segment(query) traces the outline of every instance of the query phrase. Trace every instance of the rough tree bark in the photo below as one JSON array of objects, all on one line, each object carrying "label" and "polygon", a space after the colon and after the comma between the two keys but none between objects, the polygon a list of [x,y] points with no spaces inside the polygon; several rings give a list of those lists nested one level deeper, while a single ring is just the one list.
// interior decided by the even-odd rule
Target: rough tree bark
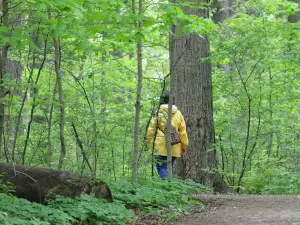
[{"label": "rough tree bark", "polygon": [[234,13],[234,11],[232,7],[235,1],[236,0],[213,0],[212,4],[212,8],[216,10],[215,11],[212,17],[213,21],[216,23],[221,23],[226,19],[232,17]]},{"label": "rough tree bark", "polygon": [[30,201],[41,203],[45,203],[49,199],[53,199],[57,195],[61,195],[67,197],[74,197],[79,196],[83,193],[89,194],[94,193],[96,198],[102,198],[109,202],[112,202],[112,196],[110,190],[106,184],[89,176],[81,176],[67,172],[43,168],[0,163],[0,173],[4,175],[0,178],[4,182],[10,182],[14,184],[17,197],[24,198]]},{"label": "rough tree bark", "polygon": [[[212,106],[212,83],[211,64],[208,62],[202,62],[198,59],[207,58],[210,54],[210,45],[208,39],[193,32],[192,34],[175,37],[174,44],[170,46],[170,53],[174,52],[174,59],[176,63],[170,63],[174,65],[175,87],[175,102],[185,117],[186,121],[188,135],[190,140],[188,150],[186,154],[181,159],[177,161],[176,169],[177,175],[183,178],[188,178],[212,187],[215,181],[216,155],[215,149],[212,146],[214,142],[213,107]],[[185,13],[204,17],[208,17],[208,12],[200,8],[201,3],[207,3],[207,0],[190,0],[184,2],[192,3],[194,7],[182,7]],[[182,1],[172,1],[182,3]]]}]

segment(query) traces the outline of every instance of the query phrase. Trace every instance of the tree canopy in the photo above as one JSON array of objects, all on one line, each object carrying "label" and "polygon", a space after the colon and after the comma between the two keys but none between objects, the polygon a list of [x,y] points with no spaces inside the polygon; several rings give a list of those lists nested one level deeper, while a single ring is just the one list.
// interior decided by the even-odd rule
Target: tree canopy
[{"label": "tree canopy", "polygon": [[[300,8],[297,2],[282,0],[265,0],[231,1],[230,16],[223,21],[211,20],[221,9],[206,1],[198,7],[207,13],[207,17],[186,12],[188,8],[194,8],[193,1],[143,1],[143,7],[138,14],[138,1],[114,0],[2,0],[0,6],[1,85],[0,120],[0,153],[2,161],[36,166],[57,168],[102,177],[107,179],[131,176],[131,165],[134,138],[137,74],[137,43],[141,44],[142,57],[140,62],[142,67],[143,88],[141,92],[138,145],[138,176],[151,176],[152,155],[145,151],[144,138],[146,127],[153,110],[159,105],[159,99],[162,89],[169,86],[170,79],[169,46],[170,25],[176,26],[175,38],[192,34],[201,38],[206,37],[210,44],[210,53],[198,59],[200,63],[210,63],[212,67],[213,119],[214,131],[208,152],[215,151],[217,162],[215,169],[228,185],[240,191],[259,193],[263,192],[282,193],[299,191],[299,128],[298,124],[299,88],[299,23],[295,17]],[[202,148],[200,142],[195,148]]]}]

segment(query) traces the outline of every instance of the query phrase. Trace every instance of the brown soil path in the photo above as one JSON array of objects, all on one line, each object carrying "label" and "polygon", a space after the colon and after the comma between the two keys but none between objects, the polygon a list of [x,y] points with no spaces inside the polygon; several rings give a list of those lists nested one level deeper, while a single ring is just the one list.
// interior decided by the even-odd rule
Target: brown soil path
[{"label": "brown soil path", "polygon": [[204,203],[208,208],[208,210],[204,212],[198,212],[182,218],[174,224],[177,225],[290,225],[297,222],[297,217],[300,217],[300,196],[289,196],[285,195],[279,196],[262,196],[246,195],[242,196],[228,195],[199,195],[195,196],[195,200],[198,200]]}]

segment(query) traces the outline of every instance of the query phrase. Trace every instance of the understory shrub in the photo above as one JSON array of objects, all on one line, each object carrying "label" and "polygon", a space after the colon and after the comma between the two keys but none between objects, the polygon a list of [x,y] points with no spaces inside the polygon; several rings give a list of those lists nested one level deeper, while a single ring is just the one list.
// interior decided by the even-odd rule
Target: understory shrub
[{"label": "understory shrub", "polygon": [[288,170],[284,167],[273,164],[266,164],[265,166],[260,168],[256,168],[246,174],[244,182],[244,191],[248,193],[255,194],[300,194],[300,173],[296,171]]},{"label": "understory shrub", "polygon": [[0,224],[3,225],[50,225],[54,224],[67,225],[71,225],[75,220],[74,218],[58,209],[47,207],[43,205],[36,203],[32,203],[24,199],[20,199],[13,196],[2,193],[0,193]]},{"label": "understory shrub", "polygon": [[134,185],[128,180],[121,180],[117,182],[111,182],[109,185],[112,191],[114,198],[124,203],[127,207],[132,208],[137,208],[141,209],[143,213],[155,213],[153,214],[164,212],[171,217],[177,214],[187,212],[192,205],[197,205],[201,208],[205,207],[200,203],[189,199],[188,196],[195,193],[206,192],[210,190],[206,187],[190,180],[183,181],[174,179],[170,181],[163,181],[160,179],[143,179],[141,178],[138,184]]},{"label": "understory shrub", "polygon": [[132,210],[127,209],[121,202],[117,201],[110,203],[104,203],[104,199],[98,199],[91,195],[83,195],[75,199],[63,197],[59,196],[54,200],[49,201],[49,207],[58,208],[68,215],[72,216],[72,218],[76,219],[77,223],[82,225],[85,224],[95,224],[100,225],[109,223],[112,224],[119,224],[121,225],[133,219],[135,215]]},{"label": "understory shrub", "polygon": [[15,189],[14,185],[10,182],[4,182],[2,178],[5,173],[0,173],[0,193],[8,194],[9,195],[15,193]]}]

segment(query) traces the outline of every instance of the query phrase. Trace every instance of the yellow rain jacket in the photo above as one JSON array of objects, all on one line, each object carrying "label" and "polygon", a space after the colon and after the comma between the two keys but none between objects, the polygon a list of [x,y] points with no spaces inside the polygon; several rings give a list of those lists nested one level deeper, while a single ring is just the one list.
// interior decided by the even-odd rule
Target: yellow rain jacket
[{"label": "yellow rain jacket", "polygon": [[[146,138],[146,142],[147,146],[153,146],[149,144],[153,142],[156,131],[157,133],[155,140],[155,148],[154,155],[167,156],[166,143],[165,135],[163,131],[167,130],[166,129],[166,123],[168,112],[168,104],[164,104],[160,106],[160,110],[158,114],[158,118],[155,116],[152,118],[148,128]],[[179,111],[175,105],[173,105],[172,110],[172,117],[171,124],[177,129],[181,139],[181,143],[172,145],[172,157],[181,157],[181,149],[184,153],[186,151],[188,144],[188,139],[186,130],[186,126],[184,118],[180,111]],[[158,127],[157,125],[158,122]]]}]

